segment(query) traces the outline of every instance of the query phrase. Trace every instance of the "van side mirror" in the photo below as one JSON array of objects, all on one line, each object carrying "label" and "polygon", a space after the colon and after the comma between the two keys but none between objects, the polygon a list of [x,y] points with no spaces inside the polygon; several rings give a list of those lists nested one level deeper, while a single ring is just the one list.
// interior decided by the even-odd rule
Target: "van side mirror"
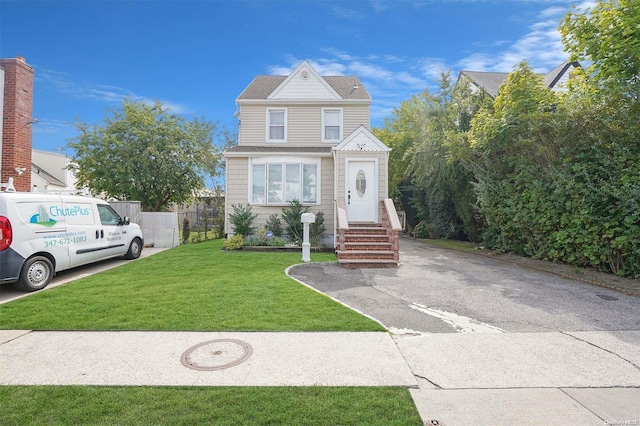
[{"label": "van side mirror", "polygon": [[121,225],[128,225],[130,224],[130,220],[129,217],[125,216],[125,217],[121,219],[120,224]]}]

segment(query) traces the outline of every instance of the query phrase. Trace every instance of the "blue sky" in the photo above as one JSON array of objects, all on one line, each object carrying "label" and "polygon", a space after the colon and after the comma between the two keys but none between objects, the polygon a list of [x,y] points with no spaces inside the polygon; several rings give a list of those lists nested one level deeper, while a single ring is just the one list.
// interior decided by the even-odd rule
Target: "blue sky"
[{"label": "blue sky", "polygon": [[372,126],[379,127],[400,103],[427,88],[434,88],[440,71],[450,70],[455,79],[461,69],[480,71],[508,71],[525,58],[536,71],[547,72],[566,60],[557,27],[572,5],[584,7],[589,3],[567,0],[532,0],[256,1],[0,1],[0,58],[23,56],[35,69],[34,117],[40,120],[33,128],[33,148],[55,151],[77,134],[73,122],[75,118],[88,123],[101,123],[107,107],[118,107],[124,97],[146,101],[159,100],[176,112],[191,118],[196,115],[234,129],[235,99],[257,74],[286,74],[305,58],[323,75],[358,75],[374,99],[371,108]]}]

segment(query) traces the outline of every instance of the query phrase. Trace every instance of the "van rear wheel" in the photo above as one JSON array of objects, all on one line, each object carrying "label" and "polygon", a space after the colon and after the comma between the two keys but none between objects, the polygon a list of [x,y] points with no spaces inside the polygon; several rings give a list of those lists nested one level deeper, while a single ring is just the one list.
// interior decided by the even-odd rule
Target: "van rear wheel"
[{"label": "van rear wheel", "polygon": [[49,284],[54,274],[54,268],[52,262],[47,257],[41,256],[34,256],[26,261],[23,265],[19,279],[14,285],[14,287],[20,290],[31,292],[43,289]]},{"label": "van rear wheel", "polygon": [[125,255],[124,258],[130,260],[139,258],[141,254],[142,248],[142,243],[141,239],[136,237],[137,238],[134,238],[130,244],[128,251]]}]

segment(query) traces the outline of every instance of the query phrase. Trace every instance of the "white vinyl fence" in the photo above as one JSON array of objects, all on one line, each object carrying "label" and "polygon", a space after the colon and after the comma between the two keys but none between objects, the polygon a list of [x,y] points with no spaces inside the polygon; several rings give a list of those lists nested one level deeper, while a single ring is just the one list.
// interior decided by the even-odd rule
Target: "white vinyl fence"
[{"label": "white vinyl fence", "polygon": [[145,245],[153,244],[154,247],[161,248],[172,248],[180,245],[179,228],[178,215],[174,212],[141,212],[140,222],[139,223],[142,229]]}]

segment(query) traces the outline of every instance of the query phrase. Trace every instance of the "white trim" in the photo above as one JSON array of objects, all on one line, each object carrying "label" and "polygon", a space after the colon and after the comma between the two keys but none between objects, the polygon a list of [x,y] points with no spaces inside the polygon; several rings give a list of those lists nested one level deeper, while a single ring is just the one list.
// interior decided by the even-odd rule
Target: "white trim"
[{"label": "white trim", "polygon": [[348,195],[349,163],[352,162],[374,162],[374,167],[373,176],[375,189],[374,193],[374,223],[378,223],[379,219],[378,211],[379,195],[379,158],[363,158],[351,157],[349,158],[345,158],[345,169],[344,173],[345,177],[344,186],[344,201],[348,216]]},{"label": "white trim", "polygon": [[[266,128],[265,139],[267,143],[287,143],[288,125],[288,108],[272,108],[268,107],[266,110]],[[271,121],[270,120],[270,112],[284,112],[284,139],[271,139],[270,136]]]},{"label": "white trim", "polygon": [[[321,138],[323,143],[338,143],[342,141],[343,137],[344,121],[344,117],[343,108],[337,107],[326,107],[322,109],[322,115]],[[325,113],[328,111],[339,111],[339,134],[337,139],[325,139]]]},{"label": "white trim", "polygon": [[341,100],[342,98],[322,77],[305,59],[291,72],[291,74],[266,98],[270,100],[278,97],[279,93],[283,90],[284,87],[288,86],[291,81],[298,76],[299,73],[305,70],[311,75],[304,80],[308,80],[312,77],[318,80],[332,98],[325,98],[322,100],[326,103],[327,99]]},{"label": "white trim", "polygon": [[364,126],[360,125],[349,135],[344,140],[331,149],[338,151],[353,152],[388,152],[392,150],[383,143],[368,129]]}]

